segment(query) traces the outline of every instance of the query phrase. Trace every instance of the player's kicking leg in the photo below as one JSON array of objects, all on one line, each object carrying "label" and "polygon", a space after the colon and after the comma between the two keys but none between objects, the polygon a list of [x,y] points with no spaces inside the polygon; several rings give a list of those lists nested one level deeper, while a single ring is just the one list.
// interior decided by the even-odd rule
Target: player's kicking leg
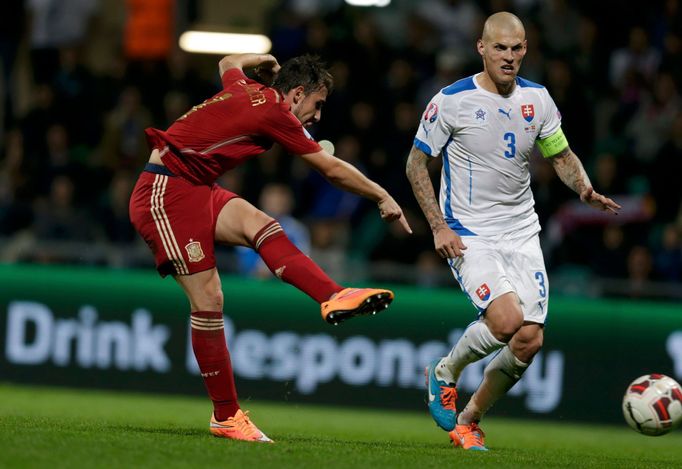
[{"label": "player's kicking leg", "polygon": [[279,223],[243,199],[233,199],[223,207],[219,214],[216,226],[216,240],[222,243],[252,247],[256,250],[271,272],[281,280],[290,284],[307,294],[321,305],[321,314],[323,319],[330,324],[337,324],[354,316],[375,314],[387,308],[394,298],[394,293],[388,290],[364,288],[358,289],[341,287],[307,256],[300,251],[289,239]]}]

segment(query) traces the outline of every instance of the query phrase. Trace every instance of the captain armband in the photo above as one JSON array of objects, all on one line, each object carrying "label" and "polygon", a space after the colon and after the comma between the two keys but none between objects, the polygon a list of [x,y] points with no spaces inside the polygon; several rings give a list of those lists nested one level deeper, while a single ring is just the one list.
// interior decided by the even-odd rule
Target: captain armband
[{"label": "captain armband", "polygon": [[544,158],[552,157],[556,155],[567,147],[568,143],[566,138],[561,128],[557,129],[559,130],[549,137],[542,139],[538,139],[536,142]]}]

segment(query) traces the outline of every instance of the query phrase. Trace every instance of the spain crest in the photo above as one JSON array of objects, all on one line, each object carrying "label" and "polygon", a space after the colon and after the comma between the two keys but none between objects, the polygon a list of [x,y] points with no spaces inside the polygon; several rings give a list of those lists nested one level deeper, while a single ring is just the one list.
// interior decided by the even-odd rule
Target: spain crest
[{"label": "spain crest", "polygon": [[535,114],[534,111],[534,105],[532,104],[525,104],[521,106],[521,112],[523,117],[527,122],[531,122],[533,119]]},{"label": "spain crest", "polygon": [[190,262],[198,262],[205,258],[200,242],[191,240],[190,238],[190,242],[185,246],[188,256]]}]

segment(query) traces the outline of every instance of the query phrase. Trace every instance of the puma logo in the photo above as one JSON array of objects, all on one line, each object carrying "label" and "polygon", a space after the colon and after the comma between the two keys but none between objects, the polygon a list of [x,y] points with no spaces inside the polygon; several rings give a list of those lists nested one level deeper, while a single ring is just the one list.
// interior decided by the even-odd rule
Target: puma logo
[{"label": "puma logo", "polygon": [[509,111],[505,112],[503,109],[499,108],[498,107],[498,111],[503,114],[507,116],[510,121],[511,119],[511,118],[510,114],[512,109],[510,107]]}]

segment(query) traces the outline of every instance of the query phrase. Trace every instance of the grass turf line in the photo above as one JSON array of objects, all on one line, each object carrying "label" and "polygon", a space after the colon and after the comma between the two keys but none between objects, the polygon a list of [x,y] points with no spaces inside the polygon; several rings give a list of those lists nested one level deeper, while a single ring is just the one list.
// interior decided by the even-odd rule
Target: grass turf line
[{"label": "grass turf line", "polygon": [[617,427],[488,418],[483,425],[491,451],[484,453],[455,450],[449,445],[447,435],[433,424],[426,410],[411,412],[302,405],[286,403],[242,402],[256,424],[277,442],[273,445],[234,442],[212,437],[208,432],[210,405],[207,399],[71,389],[31,387],[0,384],[0,468],[61,467],[69,468],[130,467],[203,467],[215,465],[243,468],[251,467],[294,468],[440,468],[444,465],[486,467],[584,467],[604,468],[680,467],[682,459],[682,431],[659,438],[644,437],[623,426]]}]

